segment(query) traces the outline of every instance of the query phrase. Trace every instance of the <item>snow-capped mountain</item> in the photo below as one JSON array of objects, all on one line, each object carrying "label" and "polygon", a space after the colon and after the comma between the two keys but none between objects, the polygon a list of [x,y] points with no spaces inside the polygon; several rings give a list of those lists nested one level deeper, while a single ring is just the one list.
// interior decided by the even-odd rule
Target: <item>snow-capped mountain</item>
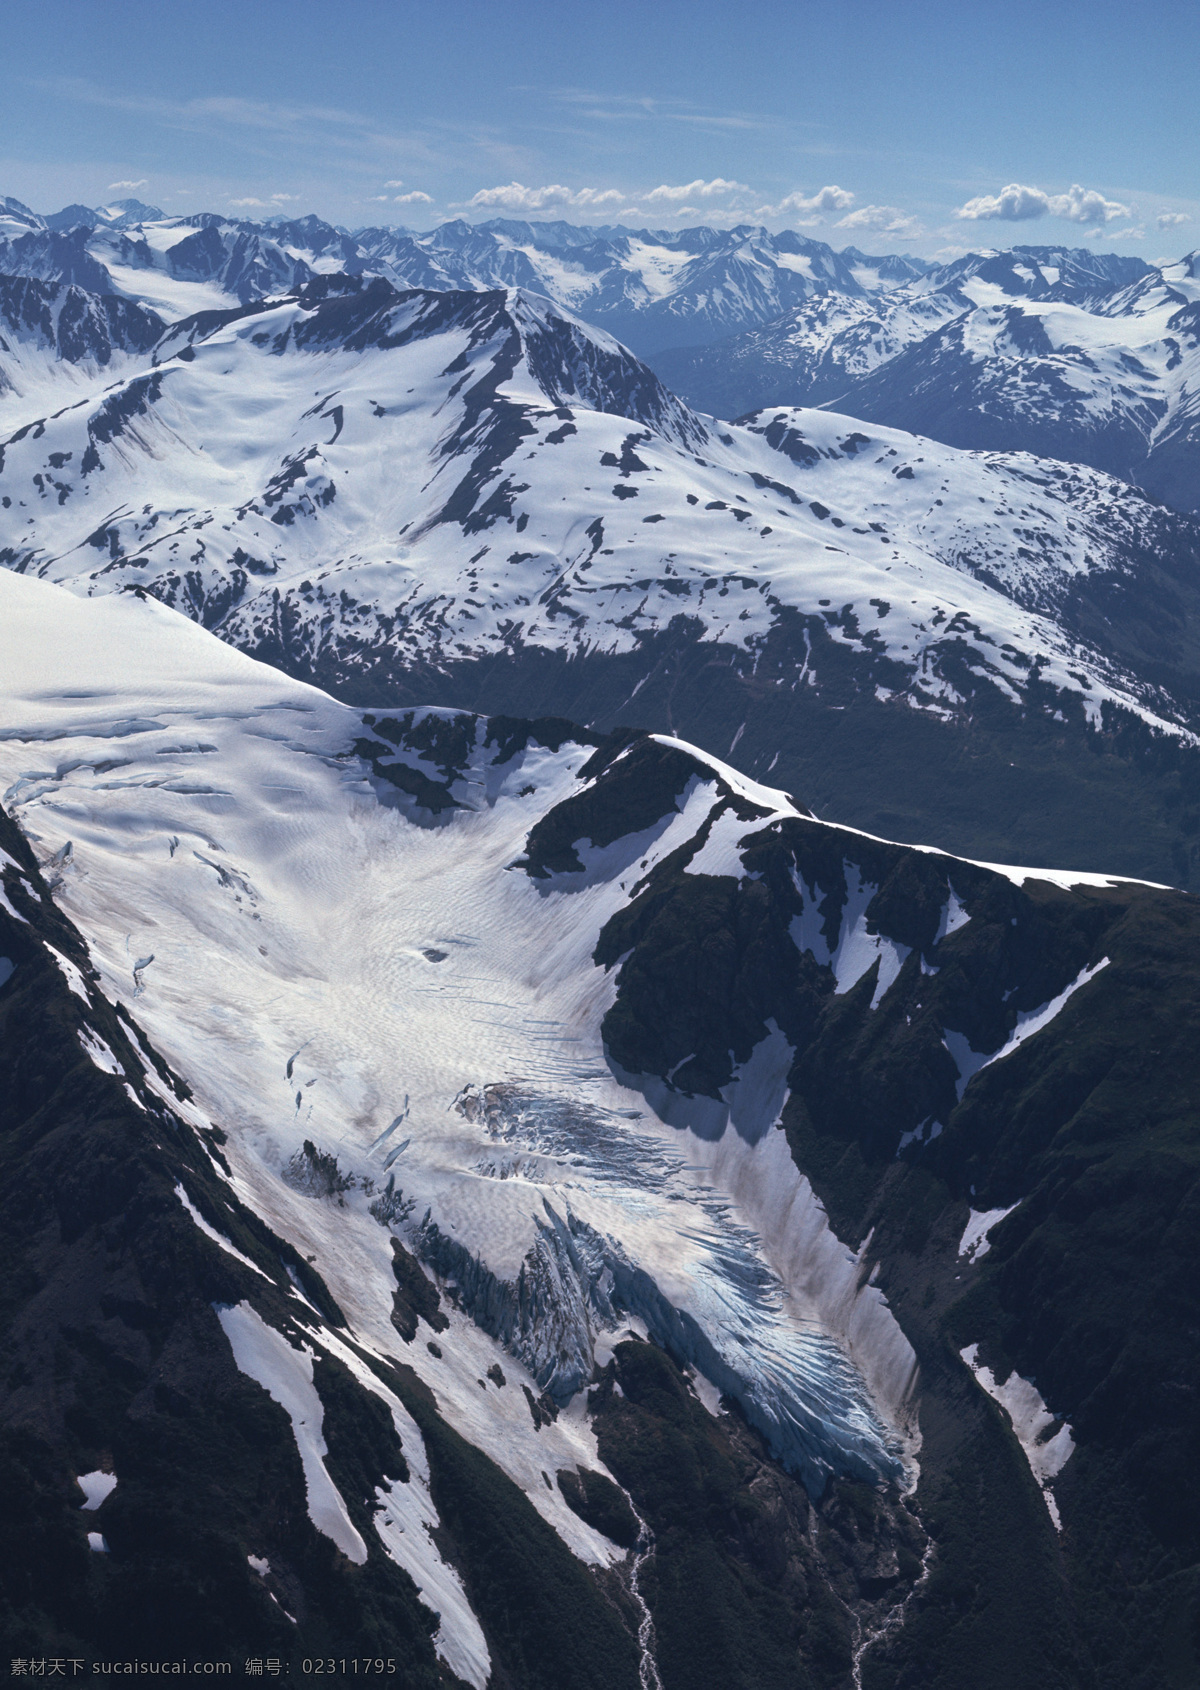
[{"label": "snow-capped mountain", "polygon": [[[1176,1110],[1195,1068],[1195,910],[1185,894],[1082,874],[987,867],[818,822],[790,800],[681,741],[446,711],[364,712],[262,666],[149,598],[92,597],[0,573],[0,769],[24,839],[0,816],[0,1038],[16,1081],[1,1101],[5,1244],[39,1269],[10,1277],[0,1418],[17,1498],[56,1544],[57,1582],[28,1567],[17,1648],[34,1655],[79,1638],[143,1653],[160,1637],[299,1658],[364,1645],[432,1688],[440,1669],[473,1686],[842,1687],[869,1667],[888,1686],[938,1670],[1115,1683],[1163,1647],[1162,1594],[1194,1560],[1194,1348],[1178,1345],[1176,1308],[1192,1273],[1190,1132]],[[1167,1355],[1184,1407],[1163,1418],[1159,1385]],[[986,1620],[998,1600],[1027,1619],[998,1637]],[[1126,1429],[1151,1420],[1155,1444],[1133,1448]]]},{"label": "snow-capped mountain", "polygon": [[[388,230],[362,230],[356,237],[373,265],[399,285],[488,288],[513,285],[539,292],[601,326],[645,356],[666,347],[727,336],[746,326],[771,320],[799,300],[832,292],[857,296],[896,285],[899,266],[907,278],[924,270],[918,262],[894,257],[873,259],[852,249],[839,255],[827,244],[793,232],[774,233],[746,224],[725,232],[702,228],[677,232],[615,228],[590,231],[561,225],[498,220],[478,226],[456,221],[423,236],[398,235]],[[439,281],[421,273],[422,257],[435,266]]]},{"label": "snow-capped mountain", "polygon": [[929,266],[898,254],[874,258],[851,247],[839,255],[829,245],[789,231],[774,235],[760,226],[672,231],[499,220],[476,224],[457,219],[424,234],[388,226],[345,231],[312,216],[259,222],[206,214],[174,219],[132,200],[95,211],[76,205],[45,219],[11,199],[9,216],[0,218],[0,270],[79,282],[86,257],[95,291],[117,291],[173,318],[206,308],[243,304],[300,287],[316,273],[377,274],[401,288],[469,289],[526,288],[584,316],[643,353],[723,336],[771,320],[806,298],[831,292],[859,299],[921,277]]},{"label": "snow-capped mountain", "polygon": [[[807,299],[776,320],[709,345],[663,350],[654,363],[673,388],[705,411],[730,418],[775,402],[819,404],[840,400],[854,385],[946,325],[964,319],[979,305],[1035,300],[1099,310],[1117,294],[1158,273],[1140,260],[1076,249],[1017,247],[1008,252],[978,252],[916,273],[890,272],[888,287],[858,294],[841,289]],[[878,262],[855,254],[854,275],[869,283],[867,265]]]},{"label": "snow-capped mountain", "polygon": [[[329,276],[285,300],[185,320],[166,332],[135,372],[100,372],[91,398],[69,405],[31,385],[11,401],[0,476],[0,557],[7,566],[100,593],[136,586],[187,612],[234,644],[360,699],[473,698],[481,684],[496,688],[496,661],[518,689],[549,659],[574,676],[603,660],[626,702],[659,671],[666,639],[744,674],[840,708],[843,690],[944,722],[975,720],[985,697],[1019,724],[1030,712],[1110,731],[1120,717],[1190,747],[1196,709],[1189,677],[1196,527],[1101,474],[1028,457],[965,453],[825,412],[777,411],[722,429],[690,412],[619,344],[524,292],[397,292],[385,281]],[[758,771],[789,746],[751,752]],[[511,692],[488,707],[524,708]]]},{"label": "snow-capped mountain", "polygon": [[1089,306],[1050,299],[1013,304],[984,302],[846,388],[840,403],[867,419],[886,419],[951,443],[986,449],[1023,449],[1095,465],[1135,482],[1177,509],[1200,510],[1200,280],[1194,255]]},{"label": "snow-capped mountain", "polygon": [[212,213],[172,219],[134,199],[96,210],[74,205],[45,219],[10,197],[0,215],[0,272],[71,284],[133,301],[169,320],[288,294],[322,274],[381,276],[401,290],[525,289],[543,295],[649,356],[667,383],[701,410],[734,417],[769,404],[820,404],[972,449],[1028,451],[1090,464],[1138,484],[1180,509],[1196,509],[1195,282],[1191,258],[1158,271],[1138,259],[1061,247],[975,252],[940,267],[892,254],[883,258],[753,226],[673,232],[494,220],[484,225],[455,221],[423,234],[394,228],[338,229],[318,219],[229,220]]},{"label": "snow-capped mountain", "polygon": [[871,300],[832,295],[805,302],[775,322],[712,346],[662,353],[654,362],[661,375],[691,403],[730,417],[769,403],[818,403],[975,450],[1021,450],[1093,465],[1137,484],[1179,510],[1200,508],[1198,334],[1200,295],[1194,255],[1158,270],[1134,260],[1057,249],[1017,248],[1010,253],[968,256]]},{"label": "snow-capped mountain", "polygon": [[43,283],[29,277],[0,275],[0,394],[7,407],[31,392],[41,396],[60,385],[93,387],[100,372],[112,375],[130,358],[148,355],[167,327],[156,314],[113,294],[96,295],[69,283]]},{"label": "snow-capped mountain", "polygon": [[1164,547],[1192,530],[1105,477],[1031,460],[955,453],[896,431],[856,432],[853,419],[816,412],[774,412],[722,433],[689,411],[621,347],[522,292],[442,294],[339,279],[316,281],[290,300],[184,321],[160,339],[138,372],[8,438],[0,478],[6,565],[97,591],[143,586],[251,650],[288,625],[291,659],[379,671],[389,654],[431,667],[529,645],[630,651],[682,612],[698,617],[709,640],[761,646],[783,605],[814,617],[837,597],[836,637],[904,679],[915,703],[959,702],[938,663],[949,625],[975,643],[980,668],[1000,690],[1023,689],[1034,666],[1048,682],[1079,693],[1070,665],[1084,663],[1093,714],[1105,699],[1133,704],[1139,687],[1099,653],[1079,653],[1052,620],[1080,576],[1117,572],[1133,552]]}]

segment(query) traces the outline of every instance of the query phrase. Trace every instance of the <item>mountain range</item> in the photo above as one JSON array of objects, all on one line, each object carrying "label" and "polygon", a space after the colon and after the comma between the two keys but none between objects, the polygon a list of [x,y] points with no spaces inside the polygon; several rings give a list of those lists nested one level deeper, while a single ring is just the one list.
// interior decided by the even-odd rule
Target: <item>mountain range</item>
[{"label": "mountain range", "polygon": [[[859,824],[994,859],[1013,843],[1033,861],[1093,861],[1158,879],[1187,880],[1194,846],[1196,524],[1105,475],[1050,459],[964,452],[826,411],[771,410],[725,426],[692,412],[618,342],[522,290],[436,291],[332,274],[282,298],[164,324],[141,307],[25,279],[5,283],[9,434],[0,446],[0,562],[86,591],[149,590],[246,650],[356,702],[454,704],[525,715],[545,710],[608,727],[630,721],[684,733]],[[90,346],[75,362],[60,355],[66,326]],[[1105,757],[1077,757],[1074,748],[1099,743]],[[1136,823],[1112,807],[1139,804]]]},{"label": "mountain range", "polygon": [[911,430],[957,446],[986,450],[1023,450],[1091,465],[1135,483],[1181,511],[1200,509],[1200,270],[1196,254],[1154,270],[1137,261],[1062,249],[1018,247],[1007,253],[972,254],[870,300],[832,293],[804,301],[775,321],[713,344],[661,353],[655,366],[676,391],[704,410],[732,416],[773,403],[825,404],[868,420]]},{"label": "mountain range", "polygon": [[316,219],[229,220],[212,213],[176,219],[132,199],[96,211],[75,205],[44,219],[10,197],[0,215],[0,271],[119,293],[169,318],[294,291],[319,274],[377,275],[403,288],[533,291],[604,329],[652,363],[666,383],[699,410],[732,419],[769,405],[820,405],[970,449],[1023,451],[1089,464],[1137,484],[1179,510],[1200,507],[1200,379],[1197,375],[1200,293],[1196,254],[1157,268],[1140,259],[1053,246],[976,251],[940,265],[897,255],[878,256],[756,226],[672,231],[512,221],[452,222],[423,233],[391,228],[340,229]]},{"label": "mountain range", "polygon": [[362,712],[251,660],[167,608],[127,594],[86,599],[11,572],[0,575],[5,803],[1,938],[6,1277],[4,1626],[16,1655],[107,1661],[133,1653],[392,1657],[416,1684],[792,1686],[1154,1684],[1181,1658],[1194,1539],[1195,1349],[1178,1323],[1194,1273],[1194,900],[1102,876],[990,868],[837,828],[679,740],[445,711]]},{"label": "mountain range", "polygon": [[932,265],[748,229],[675,233],[505,222],[352,232],[310,219],[172,218],[136,200],[42,216],[9,199],[0,216],[0,1229],[6,1266],[0,1337],[0,1614],[16,1674],[69,1663],[111,1684],[140,1662],[228,1661],[232,1675],[386,1676],[432,1690],[1171,1690],[1200,1681],[1196,1467],[1197,911],[1200,864],[1200,520],[1189,503],[1192,268],[1030,247]]},{"label": "mountain range", "polygon": [[45,219],[11,197],[0,206],[0,269],[127,294],[173,317],[213,306],[245,303],[296,288],[320,274],[378,275],[397,286],[450,290],[519,287],[545,296],[611,333],[643,355],[670,346],[718,337],[774,319],[804,299],[831,291],[860,298],[921,276],[928,266],[903,256],[872,257],[850,247],[841,252],[791,230],[775,236],[760,226],[676,231],[497,219],[477,224],[457,219],[425,233],[394,227],[337,228],[313,216],[257,222],[206,213],[179,219],[130,199],[96,211],[76,205]]}]

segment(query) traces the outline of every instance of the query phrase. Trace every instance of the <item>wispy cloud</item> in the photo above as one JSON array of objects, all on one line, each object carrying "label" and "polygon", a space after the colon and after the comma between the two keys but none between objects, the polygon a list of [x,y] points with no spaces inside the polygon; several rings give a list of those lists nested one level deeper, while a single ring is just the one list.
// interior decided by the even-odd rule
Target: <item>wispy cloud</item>
[{"label": "wispy cloud", "polygon": [[709,199],[716,197],[724,198],[732,194],[748,194],[752,192],[747,184],[718,177],[707,181],[698,178],[686,184],[680,185],[661,184],[648,192],[637,196],[652,206],[664,202],[681,202],[692,198]]},{"label": "wispy cloud", "polygon": [[143,178],[138,180],[122,180],[109,183],[106,191],[135,190],[146,187],[149,179]]},{"label": "wispy cloud", "polygon": [[969,200],[955,211],[955,217],[961,220],[989,220],[1020,221],[1052,216],[1079,223],[1104,224],[1120,218],[1133,216],[1132,208],[1116,201],[1109,200],[1097,190],[1088,190],[1075,183],[1066,193],[1050,194],[1036,187],[1013,183],[1005,186],[996,195],[982,195]]},{"label": "wispy cloud", "polygon": [[1192,220],[1187,214],[1180,212],[1163,212],[1158,214],[1155,220],[1158,227],[1162,229],[1177,227]]},{"label": "wispy cloud", "polygon": [[432,196],[420,190],[413,190],[406,193],[394,196],[393,204],[431,204],[435,203]]},{"label": "wispy cloud", "polygon": [[839,219],[836,227],[845,229],[869,231],[886,234],[905,240],[918,238],[925,232],[919,220],[894,207],[877,205],[866,205]]},{"label": "wispy cloud", "polygon": [[780,120],[770,116],[750,112],[697,109],[694,104],[645,96],[604,94],[580,88],[560,88],[552,90],[521,89],[514,92],[536,93],[541,98],[569,109],[577,116],[603,122],[654,121],[685,124],[717,131],[751,131],[776,127]]},{"label": "wispy cloud", "polygon": [[146,118],[166,128],[184,132],[236,136],[251,150],[278,152],[279,147],[331,150],[376,159],[380,153],[391,153],[397,162],[411,158],[429,163],[440,159],[426,132],[399,132],[385,128],[361,113],[330,105],[250,99],[219,95],[179,100],[141,92],[127,93],[104,88],[84,78],[30,78],[30,85],[75,105],[84,104]]}]

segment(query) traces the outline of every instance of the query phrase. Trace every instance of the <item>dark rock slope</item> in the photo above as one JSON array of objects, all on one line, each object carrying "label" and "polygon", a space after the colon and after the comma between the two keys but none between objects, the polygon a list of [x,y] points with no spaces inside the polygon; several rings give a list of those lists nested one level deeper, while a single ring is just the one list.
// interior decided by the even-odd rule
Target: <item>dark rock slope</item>
[{"label": "dark rock slope", "polygon": [[[628,1072],[672,1078],[676,1090],[714,1097],[774,1020],[796,1049],[784,1124],[796,1162],[811,1178],[840,1237],[863,1241],[863,1271],[873,1270],[917,1352],[922,1372],[920,1516],[935,1543],[926,1580],[865,1659],[863,1683],[872,1686],[1145,1686],[1194,1683],[1200,1666],[1197,1295],[1200,1227],[1200,986],[1200,904],[1187,895],[1134,884],[1066,885],[1026,880],[797,818],[767,822],[729,791],[728,808],[744,817],[740,875],[687,872],[696,841],[659,865],[602,935],[596,959],[619,969],[617,997],[604,1025],[611,1058]],[[1005,1415],[974,1381],[961,1356],[969,1347],[997,1380],[1034,1380],[1053,1417],[1042,1438],[1069,1424],[1076,1447],[1054,1483],[1063,1529],[1056,1531]],[[908,953],[884,991],[885,950],[848,990],[835,990],[823,947],[866,885],[865,926]],[[612,766],[614,802],[635,805],[648,783],[679,784],[670,749],[643,741]],[[970,1212],[1006,1214],[981,1254],[958,1253]],[[1074,984],[1078,987],[1036,1037],[1010,1040]],[[961,907],[956,925],[939,918],[951,891]],[[563,838],[586,829],[561,816]]]}]

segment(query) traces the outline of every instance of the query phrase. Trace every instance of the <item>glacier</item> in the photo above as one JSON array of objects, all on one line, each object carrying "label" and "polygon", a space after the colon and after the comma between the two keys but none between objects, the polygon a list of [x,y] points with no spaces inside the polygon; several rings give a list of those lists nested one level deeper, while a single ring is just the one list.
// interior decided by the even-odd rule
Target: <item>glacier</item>
[{"label": "glacier", "polygon": [[[352,749],[363,730],[361,714],[234,651],[173,610],[126,595],[81,599],[46,582],[0,573],[0,767],[18,817],[41,855],[63,857],[58,898],[86,936],[106,994],[130,1008],[194,1093],[198,1118],[224,1128],[236,1193],[312,1258],[364,1343],[395,1354],[389,1243],[394,1229],[448,1290],[453,1326],[436,1355],[414,1343],[403,1357],[433,1387],[448,1419],[498,1461],[577,1551],[604,1561],[615,1552],[542,1483],[546,1465],[599,1465],[581,1403],[601,1344],[630,1326],[658,1339],[741,1407],[816,1492],[833,1472],[912,1483],[916,1471],[915,1360],[882,1295],[833,1232],[775,1125],[785,1094],[787,1044],[774,1036],[729,1088],[728,1129],[662,1118],[647,1093],[621,1082],[606,1060],[599,1025],[614,993],[613,977],[590,958],[600,926],[630,894],[611,878],[570,890],[544,886],[518,866],[529,827],[575,787],[591,745],[488,747],[483,719],[431,712],[425,725],[465,735],[465,763],[447,786],[457,806],[437,822],[395,787],[381,804],[377,779]],[[283,1176],[307,1139],[345,1171],[344,1189],[318,1197]],[[479,1390],[494,1342],[504,1343],[515,1388]],[[518,1391],[522,1382],[568,1407],[539,1427]],[[137,993],[130,957],[156,956]],[[641,857],[659,859],[671,846],[670,827]],[[704,825],[717,790],[712,785],[691,826]]]}]

